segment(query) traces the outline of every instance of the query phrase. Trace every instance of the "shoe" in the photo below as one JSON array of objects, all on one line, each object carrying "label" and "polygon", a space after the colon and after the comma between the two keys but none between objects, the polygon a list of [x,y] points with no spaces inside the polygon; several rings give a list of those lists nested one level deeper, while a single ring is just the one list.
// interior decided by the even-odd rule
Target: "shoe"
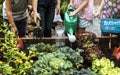
[{"label": "shoe", "polygon": [[115,47],[113,51],[113,54],[112,54],[117,60],[120,59],[120,47]]},{"label": "shoe", "polygon": [[23,42],[22,39],[18,39],[17,48],[20,49],[24,48]]}]

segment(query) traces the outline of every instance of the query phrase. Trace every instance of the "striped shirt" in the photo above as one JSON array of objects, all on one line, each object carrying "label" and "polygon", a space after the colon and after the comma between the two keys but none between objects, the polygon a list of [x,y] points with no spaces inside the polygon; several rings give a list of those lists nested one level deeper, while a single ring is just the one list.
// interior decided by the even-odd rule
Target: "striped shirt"
[{"label": "striped shirt", "polygon": [[[16,21],[26,18],[27,16],[28,10],[27,12],[28,0],[12,0],[12,13],[14,20],[15,21]],[[3,7],[3,18],[5,19],[9,19],[7,18],[6,9],[5,2],[4,0]]]}]

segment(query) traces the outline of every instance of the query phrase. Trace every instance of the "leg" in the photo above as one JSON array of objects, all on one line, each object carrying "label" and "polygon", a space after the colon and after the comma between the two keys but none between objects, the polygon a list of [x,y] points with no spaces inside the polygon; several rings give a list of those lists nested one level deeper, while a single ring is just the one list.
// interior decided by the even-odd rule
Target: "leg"
[{"label": "leg", "polygon": [[[46,27],[47,22],[48,18],[45,16],[49,16],[48,13],[49,15],[48,7],[49,9],[48,5],[50,4],[49,1],[46,3],[44,2],[46,1],[38,1],[38,11],[40,14],[41,19],[40,24],[43,30],[43,36],[46,37],[46,33],[50,33],[47,31],[45,30],[47,30]],[[48,3],[49,3],[49,4],[48,4]]]},{"label": "leg", "polygon": [[85,32],[86,28],[87,27],[91,25],[92,25],[93,21],[92,23],[92,20],[83,19],[79,19],[79,27],[78,31],[81,32]]},{"label": "leg", "polygon": [[15,21],[16,26],[18,30],[19,34],[18,34],[20,38],[23,37],[25,37],[26,33],[26,29],[27,21],[26,22],[27,18],[26,18],[24,19],[23,19],[19,21]]},{"label": "leg", "polygon": [[46,12],[46,17],[45,15],[46,19],[45,20],[46,24],[44,25],[46,25],[45,28],[45,37],[51,37],[51,33],[52,25],[54,17],[55,11],[55,6],[51,6],[53,7],[48,8]]},{"label": "leg", "polygon": [[39,9],[40,16],[41,18],[40,25],[42,28],[43,32],[43,36],[45,36],[45,13],[46,9],[41,6]]},{"label": "leg", "polygon": [[[15,21],[16,26],[18,30],[18,34],[20,38],[22,38],[26,36],[26,30],[27,22],[27,18],[24,18],[24,19],[17,21]],[[18,39],[17,49],[18,48],[19,49],[24,48],[23,40],[22,39]]]},{"label": "leg", "polygon": [[[18,33],[19,37],[25,37],[26,33],[26,28],[27,22],[27,18],[23,19],[19,21],[15,21],[15,23],[19,33],[19,35]],[[6,19],[5,18],[5,22],[9,23],[10,22]]]}]

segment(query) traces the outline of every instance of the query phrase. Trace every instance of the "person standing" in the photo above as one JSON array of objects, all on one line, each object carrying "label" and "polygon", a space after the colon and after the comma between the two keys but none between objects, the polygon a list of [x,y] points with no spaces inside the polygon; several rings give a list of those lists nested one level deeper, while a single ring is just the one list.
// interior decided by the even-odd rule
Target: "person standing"
[{"label": "person standing", "polygon": [[[6,22],[10,23],[12,28],[16,34],[16,36],[17,34],[20,38],[25,37],[26,31],[27,20],[26,22],[27,18],[28,14],[27,16],[28,12],[28,1],[30,0],[5,0],[3,4],[3,18],[4,18]],[[35,4],[35,0],[32,0],[32,2],[33,4],[31,5],[35,5],[34,2]],[[33,15],[37,15],[37,11],[33,13],[35,14]],[[34,7],[33,10],[35,10]]]},{"label": "person standing", "polygon": [[40,19],[40,24],[43,30],[43,37],[51,37],[51,31],[54,17],[55,13],[56,10],[57,14],[61,13],[60,12],[60,0],[37,0],[36,4],[38,1],[37,8],[38,13],[40,13],[40,15],[41,21]]},{"label": "person standing", "polygon": [[94,10],[94,6],[93,2],[94,4],[93,0],[70,0],[70,4],[69,2],[68,7],[71,6],[75,8],[75,11],[70,14],[70,16],[75,16],[77,13],[79,17],[79,21],[78,32],[85,32],[86,27],[90,26],[91,25],[92,25],[94,17],[93,10]]},{"label": "person standing", "polygon": [[[17,38],[19,38],[17,37],[21,38],[25,37],[26,33],[27,18],[28,17],[27,13],[28,15],[28,6],[29,0],[5,0],[3,4],[3,16],[4,20],[10,24],[11,24],[11,27],[15,33]],[[32,0],[33,11],[35,18],[33,19],[38,18],[39,18],[37,11],[37,9],[35,7],[36,0]],[[24,45],[19,46],[21,47]]]},{"label": "person standing", "polygon": [[[118,0],[102,0],[99,8],[97,12],[95,13],[95,17],[100,16],[101,16],[101,19],[110,18],[120,18],[120,1]],[[109,36],[109,33],[101,31],[103,36]]]}]

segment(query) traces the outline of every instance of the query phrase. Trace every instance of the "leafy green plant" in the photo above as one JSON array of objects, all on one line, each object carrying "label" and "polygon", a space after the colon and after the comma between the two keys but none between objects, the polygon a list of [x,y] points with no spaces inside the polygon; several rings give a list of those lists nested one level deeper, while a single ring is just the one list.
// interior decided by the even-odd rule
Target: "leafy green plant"
[{"label": "leafy green plant", "polygon": [[82,33],[78,33],[77,35],[77,39],[78,45],[79,47],[84,49],[84,54],[83,52],[84,59],[88,61],[88,63],[89,61],[91,65],[92,60],[94,60],[98,58],[100,58],[104,55],[101,51],[98,45],[98,40],[95,34],[94,34],[90,32],[84,32]]},{"label": "leafy green plant", "polygon": [[[33,64],[33,68],[32,66],[33,71],[31,75],[39,75],[37,74],[44,75],[55,75],[55,74],[59,75],[60,70],[61,71],[64,71],[65,74],[65,71],[69,71],[69,75],[71,72],[68,70],[73,69],[73,66],[71,62],[67,60],[63,59],[66,58],[64,54],[60,53],[47,53],[49,54],[45,54],[38,59],[39,60],[34,63],[36,64]],[[60,58],[63,57],[65,58]],[[72,73],[73,75],[73,70]]]},{"label": "leafy green plant", "polygon": [[3,1],[5,0],[0,0],[0,24],[4,23],[3,22],[2,11],[3,5]]},{"label": "leafy green plant", "polygon": [[[7,28],[5,30],[3,29],[5,34],[4,41],[0,43],[0,53],[3,55],[0,55],[2,57],[0,61],[1,62],[0,65],[0,72],[4,75],[10,75],[8,74],[13,75],[26,75],[29,70],[32,66],[33,60],[31,60],[31,57],[33,54],[31,51],[27,57],[26,55],[23,51],[19,51],[17,47],[16,48],[17,42],[17,38],[15,37],[15,33],[11,30],[9,28],[10,25],[7,25],[5,22],[3,25],[3,28]],[[8,26],[8,28],[5,27]],[[2,60],[3,59],[5,60]]]},{"label": "leafy green plant", "polygon": [[89,69],[86,69],[82,68],[77,74],[78,75],[98,75]]},{"label": "leafy green plant", "polygon": [[85,59],[89,62],[91,62],[96,59],[99,58],[101,58],[103,55],[104,57],[104,55],[99,48],[98,45],[94,44],[93,45],[93,46],[86,48],[84,52]]},{"label": "leafy green plant", "polygon": [[61,12],[64,13],[66,12],[68,6],[69,0],[61,0]]},{"label": "leafy green plant", "polygon": [[4,62],[0,61],[0,74],[3,74],[1,73],[12,75],[12,73],[11,73],[14,69],[8,64],[7,64]]},{"label": "leafy green plant", "polygon": [[5,22],[3,22],[2,24],[1,22],[0,29],[0,38],[4,38],[5,37],[4,34],[5,36],[5,32],[6,34],[9,29],[10,25]]},{"label": "leafy green plant", "polygon": [[29,47],[28,46],[28,50],[33,51],[31,52],[35,52],[35,53],[38,58],[38,60],[36,60],[36,61],[33,65],[31,69],[32,69],[31,74],[32,75],[39,75],[37,74],[44,75],[74,75],[72,74],[77,73],[78,70],[77,70],[80,66],[81,68],[81,66],[83,62],[83,58],[80,54],[84,51],[81,49],[77,49],[73,50],[72,48],[68,47],[61,47],[59,48],[58,46],[54,45],[47,44],[41,43],[37,43],[39,44],[34,44]]},{"label": "leafy green plant", "polygon": [[83,49],[80,49],[78,48],[74,50],[72,48],[68,47],[62,47],[58,49],[58,52],[60,52],[64,53],[67,57],[69,61],[71,61],[75,68],[76,67],[77,68],[82,67],[82,64],[84,60],[82,56],[81,55],[82,51],[83,53]]},{"label": "leafy green plant", "polygon": [[92,46],[94,45],[92,44],[97,44],[99,41],[95,34],[94,34],[90,32],[85,32],[81,33],[78,33],[76,34],[78,46],[81,48],[86,48]]},{"label": "leafy green plant", "polygon": [[100,58],[102,59],[97,59],[92,62],[92,70],[99,75],[120,75],[120,68],[119,67],[115,67],[114,64],[114,63],[115,62],[111,61],[105,57]]}]

